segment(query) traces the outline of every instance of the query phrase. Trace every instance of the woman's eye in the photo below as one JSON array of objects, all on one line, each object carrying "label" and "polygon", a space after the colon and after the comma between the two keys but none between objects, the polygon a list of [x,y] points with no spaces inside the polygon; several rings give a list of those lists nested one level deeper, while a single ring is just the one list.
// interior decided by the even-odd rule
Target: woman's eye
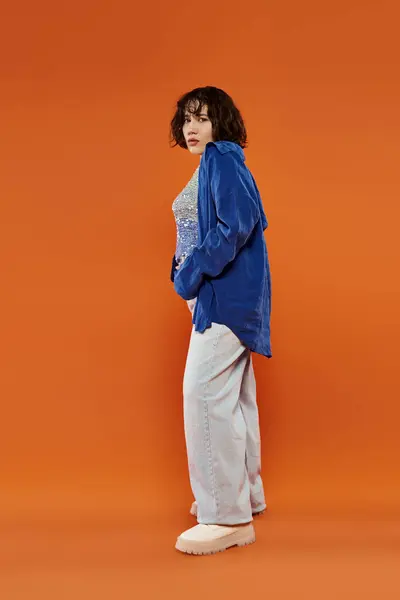
[{"label": "woman's eye", "polygon": [[[206,118],[201,117],[197,119],[199,120],[197,121],[201,122],[208,121],[208,119]],[[184,123],[190,122],[190,118],[189,117],[185,117],[184,119]]]}]

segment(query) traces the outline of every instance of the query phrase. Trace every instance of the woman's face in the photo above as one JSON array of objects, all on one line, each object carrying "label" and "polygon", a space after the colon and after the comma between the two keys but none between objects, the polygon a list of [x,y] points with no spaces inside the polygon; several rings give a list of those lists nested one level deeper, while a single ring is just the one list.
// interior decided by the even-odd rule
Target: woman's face
[{"label": "woman's face", "polygon": [[208,116],[208,107],[204,105],[199,116],[186,111],[184,124],[182,130],[189,151],[193,154],[199,155],[203,154],[205,147],[208,142],[213,141],[212,130],[212,124]]}]

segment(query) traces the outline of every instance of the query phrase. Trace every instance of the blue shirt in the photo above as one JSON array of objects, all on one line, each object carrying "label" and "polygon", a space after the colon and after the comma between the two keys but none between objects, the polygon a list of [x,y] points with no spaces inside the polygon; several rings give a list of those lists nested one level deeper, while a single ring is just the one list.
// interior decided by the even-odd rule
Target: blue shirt
[{"label": "blue shirt", "polygon": [[256,183],[245,163],[244,151],[237,143],[224,141],[207,143],[200,162],[198,196],[198,245],[176,271],[176,256],[173,257],[171,275],[175,290],[185,300],[197,298],[193,318],[196,331],[203,332],[214,322],[224,324],[251,350],[271,358],[270,329],[271,297],[271,282],[269,262],[264,232],[268,225]]}]

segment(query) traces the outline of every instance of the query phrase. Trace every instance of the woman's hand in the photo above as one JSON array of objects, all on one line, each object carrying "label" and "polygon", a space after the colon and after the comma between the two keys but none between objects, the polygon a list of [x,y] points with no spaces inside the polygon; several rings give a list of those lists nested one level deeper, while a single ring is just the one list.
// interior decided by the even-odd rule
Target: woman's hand
[{"label": "woman's hand", "polygon": [[188,307],[192,315],[194,310],[197,298],[195,298],[187,301]]},{"label": "woman's hand", "polygon": [[[187,303],[189,309],[192,315],[193,315],[194,310],[197,298],[193,298],[195,299],[188,300]],[[176,265],[175,269],[178,270],[184,261],[186,257],[184,256],[182,256],[179,260],[177,265]]]},{"label": "woman's hand", "polygon": [[185,260],[185,256],[182,256],[179,260],[177,266],[176,265],[175,269],[178,270],[184,261]]}]

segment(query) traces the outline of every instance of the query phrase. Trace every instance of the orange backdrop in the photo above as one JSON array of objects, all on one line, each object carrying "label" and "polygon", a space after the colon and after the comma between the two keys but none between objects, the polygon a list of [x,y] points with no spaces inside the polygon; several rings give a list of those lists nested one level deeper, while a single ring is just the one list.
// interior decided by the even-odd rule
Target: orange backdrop
[{"label": "orange backdrop", "polygon": [[304,2],[225,1],[211,5],[189,5],[172,0],[167,3],[97,2],[86,0],[64,4],[41,0],[34,4],[21,0],[8,5],[1,38],[1,316],[1,516],[106,511],[138,515],[188,506],[191,499],[187,477],[181,404],[182,378],[191,325],[189,311],[168,280],[176,229],[170,205],[195,168],[196,160],[181,149],[168,149],[168,126],[177,96],[196,86],[214,84],[230,92],[245,116],[249,134],[247,161],[259,184],[270,225],[268,235],[273,281],[273,360],[255,356],[263,442],[264,480],[270,509],[281,513],[396,512],[400,506],[399,465],[399,328],[398,159],[393,151],[399,135],[395,42],[397,25],[386,4],[366,1]]}]

